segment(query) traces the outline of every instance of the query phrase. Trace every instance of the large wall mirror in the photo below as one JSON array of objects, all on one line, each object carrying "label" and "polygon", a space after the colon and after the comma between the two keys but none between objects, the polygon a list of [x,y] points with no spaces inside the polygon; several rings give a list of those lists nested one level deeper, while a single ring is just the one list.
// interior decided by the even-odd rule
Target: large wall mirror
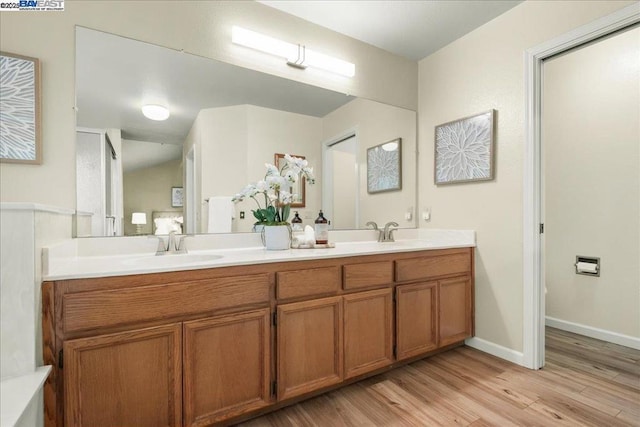
[{"label": "large wall mirror", "polygon": [[[385,222],[394,221],[404,227],[415,227],[416,193],[416,112],[332,91],[151,44],[77,26],[76,30],[77,174],[76,236],[116,236],[142,234],[162,234],[172,231],[187,233],[251,232],[253,228],[255,203],[250,199],[228,207],[229,199],[247,185],[264,177],[266,163],[273,163],[277,152],[304,156],[314,170],[316,184],[305,186],[305,206],[294,207],[305,224],[312,224],[319,210],[323,210],[333,229],[363,229],[367,221]],[[398,138],[402,141],[402,187],[394,191],[373,194],[367,191],[367,149]],[[169,107],[170,117],[163,121],[150,120],[142,114],[141,107],[146,104],[159,104]]]}]

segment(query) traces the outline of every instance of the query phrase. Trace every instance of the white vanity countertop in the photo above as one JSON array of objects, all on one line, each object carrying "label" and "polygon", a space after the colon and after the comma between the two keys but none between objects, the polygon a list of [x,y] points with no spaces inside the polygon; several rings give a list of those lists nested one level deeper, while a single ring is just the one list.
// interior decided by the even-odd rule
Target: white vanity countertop
[{"label": "white vanity countertop", "polygon": [[[464,230],[445,230],[416,229],[397,234],[395,242],[381,243],[370,240],[361,240],[363,233],[355,232],[330,234],[330,241],[335,242],[335,248],[321,249],[309,249],[267,250],[262,247],[227,244],[222,246],[203,241],[187,243],[188,255],[170,255],[156,256],[154,251],[131,252],[123,255],[124,247],[118,255],[111,253],[118,248],[105,248],[104,255],[98,253],[96,248],[82,239],[75,239],[71,242],[45,249],[43,253],[43,280],[49,281],[54,280],[115,276],[200,269],[266,263],[348,257],[353,256],[465,247],[475,247],[475,232]],[[139,247],[157,244],[154,240],[147,238],[136,238]],[[108,246],[117,246],[116,240],[124,240],[123,244],[127,243],[126,238],[108,238]],[[245,238],[245,245],[253,243]],[[201,236],[194,236],[189,239],[199,239]],[[352,241],[340,241],[351,237]],[[210,236],[201,239],[216,239]],[[105,239],[94,239],[101,240],[104,247]]]}]

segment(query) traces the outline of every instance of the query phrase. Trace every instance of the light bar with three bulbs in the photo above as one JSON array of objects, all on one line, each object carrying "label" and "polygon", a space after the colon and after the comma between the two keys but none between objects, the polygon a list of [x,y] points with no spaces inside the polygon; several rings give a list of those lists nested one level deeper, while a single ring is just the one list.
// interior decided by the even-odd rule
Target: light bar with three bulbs
[{"label": "light bar with three bulbs", "polygon": [[308,49],[304,46],[283,41],[237,26],[233,26],[232,31],[232,41],[233,43],[286,59],[288,65],[303,69],[307,67],[312,67],[349,77],[355,76],[355,64]]}]

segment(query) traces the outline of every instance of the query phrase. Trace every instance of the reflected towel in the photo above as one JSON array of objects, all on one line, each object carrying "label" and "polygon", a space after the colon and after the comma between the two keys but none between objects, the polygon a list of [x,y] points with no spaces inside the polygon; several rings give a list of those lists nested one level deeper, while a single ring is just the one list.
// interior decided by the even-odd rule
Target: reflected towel
[{"label": "reflected towel", "polygon": [[215,197],[210,197],[208,203],[208,225],[207,229],[208,233],[230,233],[232,230],[232,219],[234,215],[234,206],[231,196],[219,196]]}]

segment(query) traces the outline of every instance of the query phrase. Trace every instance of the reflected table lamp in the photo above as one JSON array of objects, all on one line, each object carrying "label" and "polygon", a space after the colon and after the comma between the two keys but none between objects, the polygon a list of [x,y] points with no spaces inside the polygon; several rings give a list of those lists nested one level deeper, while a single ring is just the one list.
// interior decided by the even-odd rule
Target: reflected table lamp
[{"label": "reflected table lamp", "polygon": [[146,217],[146,213],[142,212],[133,212],[132,215],[131,223],[136,226],[136,234],[141,235],[139,234],[143,234],[142,231],[142,226],[147,224]]}]

